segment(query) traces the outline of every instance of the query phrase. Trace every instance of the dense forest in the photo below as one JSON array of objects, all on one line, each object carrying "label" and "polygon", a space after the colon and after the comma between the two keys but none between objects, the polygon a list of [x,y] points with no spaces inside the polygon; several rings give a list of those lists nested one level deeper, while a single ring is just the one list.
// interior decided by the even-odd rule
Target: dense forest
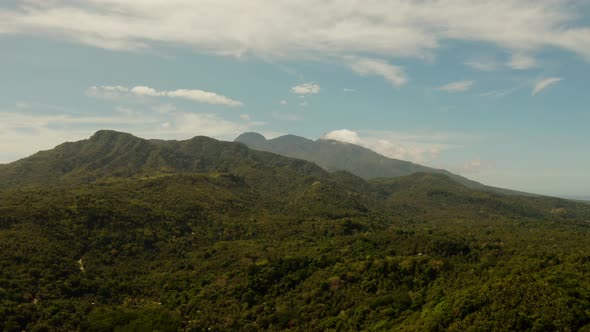
[{"label": "dense forest", "polygon": [[590,204],[548,197],[508,195],[468,188],[444,175],[420,173],[395,178],[366,180],[346,172],[330,173],[312,163],[250,149],[239,143],[220,142],[203,136],[185,141],[151,141],[112,131],[100,131],[88,140],[64,144],[0,168],[0,331],[239,331],[278,330],[305,331],[590,331]]}]

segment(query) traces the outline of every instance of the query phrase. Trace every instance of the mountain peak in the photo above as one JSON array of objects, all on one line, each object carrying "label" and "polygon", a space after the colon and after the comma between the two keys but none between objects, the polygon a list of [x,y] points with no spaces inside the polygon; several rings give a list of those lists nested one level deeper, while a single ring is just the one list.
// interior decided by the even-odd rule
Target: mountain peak
[{"label": "mountain peak", "polygon": [[309,139],[304,137],[291,134],[287,134],[278,137],[272,140],[292,141],[300,141],[311,142],[313,141]]},{"label": "mountain peak", "polygon": [[234,141],[234,142],[238,142],[254,148],[259,148],[263,147],[267,145],[268,141],[262,134],[255,132],[246,132],[237,137]]},{"label": "mountain peak", "polygon": [[243,139],[250,140],[261,140],[266,141],[267,139],[262,134],[255,132],[245,132],[237,137],[235,140],[236,141],[245,140]]},{"label": "mountain peak", "polygon": [[104,130],[99,130],[90,137],[89,140],[92,141],[98,142],[105,141],[109,141],[118,139],[122,139],[126,138],[129,139],[134,138],[138,138],[131,134],[112,130],[102,129]]}]

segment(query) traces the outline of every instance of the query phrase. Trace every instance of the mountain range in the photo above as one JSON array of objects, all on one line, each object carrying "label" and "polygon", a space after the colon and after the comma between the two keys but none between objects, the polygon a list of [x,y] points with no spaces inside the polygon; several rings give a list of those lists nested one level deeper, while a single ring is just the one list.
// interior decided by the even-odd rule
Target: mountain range
[{"label": "mountain range", "polygon": [[253,132],[248,132],[237,137],[234,141],[244,144],[253,149],[270,152],[289,157],[310,161],[329,171],[345,170],[364,179],[391,178],[410,175],[416,173],[425,173],[442,174],[469,188],[507,194],[527,194],[519,192],[484,185],[480,183],[452,173],[446,170],[433,168],[401,160],[386,157],[371,150],[354,144],[321,138],[314,141],[306,138],[293,135],[286,135],[268,140],[261,134]]},{"label": "mountain range", "polygon": [[[470,188],[448,174],[399,161],[398,171],[409,166],[411,174],[367,179],[342,169],[249,148],[243,143],[221,141],[201,136],[183,141],[146,140],[126,133],[103,130],[84,140],[67,143],[0,167],[0,331],[220,331],[235,330],[304,331],[351,330],[428,331],[587,330],[590,326],[590,242],[590,205],[558,198],[501,193]],[[330,160],[346,160],[357,153],[373,160],[384,158],[354,146],[327,141]],[[301,152],[310,149],[311,143],[289,136],[281,140],[300,142]],[[330,145],[351,154],[339,158]]]}]

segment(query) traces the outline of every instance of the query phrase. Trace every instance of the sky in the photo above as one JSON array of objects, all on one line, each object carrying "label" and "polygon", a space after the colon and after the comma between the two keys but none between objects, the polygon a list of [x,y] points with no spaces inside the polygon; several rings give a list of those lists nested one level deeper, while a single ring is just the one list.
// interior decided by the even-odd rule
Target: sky
[{"label": "sky", "polygon": [[387,156],[446,169],[489,185],[549,195],[590,195],[590,92],[590,2],[569,0],[378,0],[244,0],[1,0],[0,11],[0,163],[8,163],[65,142],[87,138],[100,129],[115,129],[146,138],[185,139],[202,135],[230,141],[246,130],[259,132],[269,138],[291,133],[313,139],[329,138],[365,146]]}]

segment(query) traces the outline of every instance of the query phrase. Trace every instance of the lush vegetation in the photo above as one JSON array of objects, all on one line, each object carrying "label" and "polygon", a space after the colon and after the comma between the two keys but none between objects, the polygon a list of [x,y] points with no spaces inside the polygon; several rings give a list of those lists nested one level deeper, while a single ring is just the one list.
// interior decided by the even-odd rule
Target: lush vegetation
[{"label": "lush vegetation", "polygon": [[402,160],[388,158],[371,150],[357,145],[331,140],[319,139],[315,141],[293,135],[286,135],[268,140],[260,134],[251,132],[240,135],[234,141],[242,143],[253,149],[270,152],[292,158],[297,158],[313,162],[325,169],[331,171],[346,171],[365,179],[390,178],[410,175],[416,173],[423,173],[442,174],[463,185],[473,189],[483,190],[506,194],[526,194],[505,189],[488,186],[442,169],[437,169]]},{"label": "lush vegetation", "polygon": [[394,179],[366,181],[345,172],[329,174],[312,164],[248,149],[243,145],[198,138],[183,142],[146,141],[120,133],[102,132],[83,142],[70,143],[1,168],[2,188],[0,192],[0,330],[7,331],[166,331],[289,330],[506,331],[510,330],[559,331],[590,331],[590,205],[552,198],[508,196],[469,189],[443,175],[419,174]]}]

